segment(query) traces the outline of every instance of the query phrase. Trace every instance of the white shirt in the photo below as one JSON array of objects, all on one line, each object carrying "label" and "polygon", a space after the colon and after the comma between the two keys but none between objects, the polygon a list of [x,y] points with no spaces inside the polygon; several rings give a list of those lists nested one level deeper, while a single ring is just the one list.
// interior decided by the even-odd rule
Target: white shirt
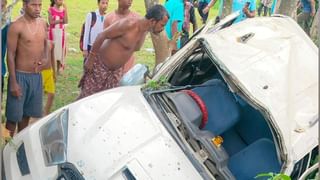
[{"label": "white shirt", "polygon": [[94,25],[91,29],[91,33],[89,38],[89,36],[91,23],[92,16],[91,18],[91,12],[88,13],[86,17],[85,26],[84,36],[83,43],[83,50],[87,50],[88,45],[92,46],[98,34],[103,31],[104,19],[104,15],[100,15],[99,9],[95,11],[96,15],[96,21]]}]

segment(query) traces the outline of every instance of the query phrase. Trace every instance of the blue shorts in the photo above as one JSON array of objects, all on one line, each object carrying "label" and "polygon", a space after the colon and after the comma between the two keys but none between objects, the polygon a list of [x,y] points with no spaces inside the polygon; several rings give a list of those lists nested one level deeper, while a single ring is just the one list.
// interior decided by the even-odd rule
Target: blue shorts
[{"label": "blue shorts", "polygon": [[17,82],[20,86],[22,93],[22,97],[18,98],[14,96],[10,93],[10,79],[8,82],[8,89],[6,107],[6,116],[8,122],[17,123],[21,121],[23,117],[35,117],[37,118],[42,117],[42,98],[43,94],[42,83],[42,78],[41,73],[32,73],[16,72],[16,78]]}]

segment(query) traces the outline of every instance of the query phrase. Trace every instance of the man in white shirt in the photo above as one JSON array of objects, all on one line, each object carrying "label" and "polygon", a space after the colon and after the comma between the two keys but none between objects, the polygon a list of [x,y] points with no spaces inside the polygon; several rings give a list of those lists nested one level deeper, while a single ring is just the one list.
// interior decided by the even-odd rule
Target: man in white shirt
[{"label": "man in white shirt", "polygon": [[108,0],[97,0],[98,5],[98,9],[95,11],[96,17],[96,21],[92,27],[91,26],[92,17],[92,13],[88,13],[86,17],[84,34],[83,43],[83,54],[84,58],[87,58],[88,54],[90,51],[91,47],[93,44],[98,34],[103,31],[104,19],[108,5]]}]

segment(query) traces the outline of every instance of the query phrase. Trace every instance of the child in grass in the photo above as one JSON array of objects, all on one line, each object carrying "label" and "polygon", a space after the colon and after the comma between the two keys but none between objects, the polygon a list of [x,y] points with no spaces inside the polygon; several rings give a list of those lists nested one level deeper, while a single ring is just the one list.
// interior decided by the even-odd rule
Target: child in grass
[{"label": "child in grass", "polygon": [[50,113],[50,110],[54,99],[55,93],[55,84],[56,78],[55,64],[54,49],[54,45],[53,41],[48,40],[48,62],[47,64],[42,71],[43,89],[45,93],[46,95],[47,93],[47,101],[44,108],[44,115],[46,115]]},{"label": "child in grass", "polygon": [[65,26],[68,22],[68,19],[67,8],[63,0],[51,0],[50,9],[49,7],[48,13],[49,25],[50,23],[49,32],[49,39],[55,42],[55,48],[54,52],[55,54],[55,58],[57,62],[57,74],[59,74],[60,70],[64,70],[64,62],[66,51],[66,39]]}]

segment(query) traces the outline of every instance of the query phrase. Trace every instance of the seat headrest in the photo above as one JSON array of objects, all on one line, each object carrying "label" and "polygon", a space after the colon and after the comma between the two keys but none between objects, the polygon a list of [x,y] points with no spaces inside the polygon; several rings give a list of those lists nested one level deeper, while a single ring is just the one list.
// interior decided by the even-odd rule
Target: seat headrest
[{"label": "seat headrest", "polygon": [[240,115],[240,111],[235,99],[233,95],[228,88],[221,80],[217,79],[213,79],[204,83],[203,86],[191,89],[200,96],[205,103],[208,111],[208,120],[207,125],[203,128],[210,131],[216,135],[220,135],[221,134],[233,126],[239,119]]}]

